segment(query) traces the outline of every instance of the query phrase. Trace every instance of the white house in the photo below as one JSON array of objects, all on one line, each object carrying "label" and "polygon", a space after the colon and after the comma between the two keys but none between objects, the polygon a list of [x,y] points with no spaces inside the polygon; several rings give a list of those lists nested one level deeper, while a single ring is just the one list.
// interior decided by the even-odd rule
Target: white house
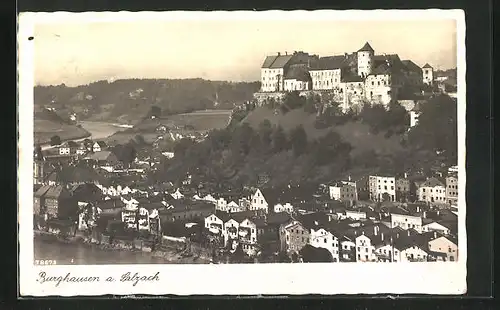
[{"label": "white house", "polygon": [[430,203],[442,203],[442,204],[446,203],[446,190],[445,185],[436,178],[432,177],[427,180],[421,184],[418,189],[418,197],[419,201],[424,201]]},{"label": "white house", "polygon": [[202,200],[213,203],[216,203],[217,201],[212,195],[208,194],[206,196],[202,198]]},{"label": "white house", "polygon": [[177,200],[184,198],[184,196],[180,191],[178,188],[173,194],[171,194],[172,197]]},{"label": "white house", "polygon": [[238,222],[234,219],[230,219],[224,223],[224,228],[223,232],[224,238],[224,244],[227,244],[228,240],[231,239],[237,239],[238,237],[239,222]]},{"label": "white house", "polygon": [[358,221],[367,218],[366,212],[359,211],[353,210],[346,210],[345,213],[345,217],[354,220]]},{"label": "white house", "polygon": [[323,248],[327,250],[331,253],[334,262],[340,262],[339,245],[339,241],[337,237],[333,235],[330,231],[325,230],[323,227],[317,230],[311,229],[309,240],[310,245],[317,248]]},{"label": "white house", "polygon": [[257,189],[255,193],[252,196],[250,207],[250,210],[255,211],[262,210],[266,213],[268,213],[268,203],[265,198],[260,189]]},{"label": "white house", "polygon": [[279,203],[274,206],[274,212],[277,213],[285,212],[290,214],[293,213],[294,208],[293,207],[290,203],[281,204]]},{"label": "white house", "polygon": [[447,260],[448,261],[457,261],[458,259],[458,245],[453,241],[449,238],[445,236],[440,236],[440,237],[433,239],[428,242],[429,248],[432,251],[446,254]]},{"label": "white house", "polygon": [[441,233],[447,235],[449,235],[451,231],[450,230],[449,228],[443,225],[437,221],[433,221],[429,223],[424,225],[423,224],[422,231],[425,232],[429,232],[433,231]]},{"label": "white house", "polygon": [[334,184],[329,187],[330,200],[331,199],[332,199],[340,201],[357,201],[358,199],[357,191],[355,182],[347,181],[342,181]]},{"label": "white house", "polygon": [[355,251],[356,247],[356,243],[354,241],[348,240],[347,239],[340,242],[342,251],[342,259],[345,260],[349,260],[349,253],[352,251],[356,252]]},{"label": "white house", "polygon": [[396,196],[395,183],[395,177],[391,176],[383,176],[373,175],[369,177],[369,184],[370,199],[374,201],[382,201],[386,196],[389,201],[395,201]]},{"label": "white house", "polygon": [[224,212],[228,212],[227,206],[227,202],[225,198],[221,197],[222,198],[217,199],[216,204],[216,210],[219,210]]},{"label": "white house", "polygon": [[374,247],[371,243],[371,239],[363,233],[362,234],[355,238],[356,250],[356,262],[371,262],[376,260],[375,252],[375,248]]},{"label": "white house", "polygon": [[104,141],[97,141],[93,144],[92,149],[92,150],[95,154],[95,152],[99,152],[105,149],[103,148],[106,148],[106,145]]},{"label": "white house", "polygon": [[429,254],[427,250],[417,245],[407,245],[399,248],[400,251],[398,261],[401,262],[422,262],[427,261],[428,255]]},{"label": "white house", "polygon": [[218,235],[222,235],[223,233],[224,224],[223,220],[218,217],[214,214],[212,214],[205,218],[205,228],[209,230],[210,232]]},{"label": "white house", "polygon": [[167,159],[171,159],[174,158],[175,155],[174,152],[162,152],[162,155],[166,157]]},{"label": "white house", "polygon": [[246,211],[246,208],[233,201],[232,201],[226,205],[226,208],[229,212],[234,213]]},{"label": "white house", "polygon": [[415,126],[418,124],[418,120],[421,113],[420,112],[415,110],[412,110],[408,113],[410,113],[410,127],[414,127]]},{"label": "white house", "polygon": [[410,229],[415,229],[417,232],[422,233],[423,229],[422,222],[422,217],[418,216],[410,215],[403,214],[391,213],[390,217],[391,217],[391,228],[400,227],[405,230]]}]

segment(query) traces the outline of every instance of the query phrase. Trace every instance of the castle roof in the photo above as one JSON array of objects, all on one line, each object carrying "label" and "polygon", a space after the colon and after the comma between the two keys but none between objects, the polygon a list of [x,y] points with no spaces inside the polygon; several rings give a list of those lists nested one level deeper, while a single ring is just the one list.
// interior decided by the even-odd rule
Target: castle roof
[{"label": "castle roof", "polygon": [[306,82],[311,80],[311,77],[309,73],[305,67],[301,66],[297,66],[293,65],[294,66],[290,66],[290,68],[286,74],[285,75],[285,79],[294,79],[300,81],[306,81]]},{"label": "castle roof", "polygon": [[279,55],[275,56],[267,56],[262,66],[262,68],[271,68],[269,69],[278,68],[283,68],[292,59],[293,55]]},{"label": "castle roof", "polygon": [[367,41],[364,46],[360,49],[359,48],[358,52],[367,51],[372,52],[373,54],[374,50],[373,49]]},{"label": "castle roof", "polygon": [[414,72],[421,73],[421,71],[422,71],[420,67],[412,61],[410,60],[402,60],[402,62],[405,67],[408,71],[412,71]]},{"label": "castle roof", "polygon": [[311,65],[311,70],[329,70],[338,69],[343,67],[346,65],[346,61],[347,57],[342,55],[337,55],[339,56],[332,56],[322,57],[317,61]]}]

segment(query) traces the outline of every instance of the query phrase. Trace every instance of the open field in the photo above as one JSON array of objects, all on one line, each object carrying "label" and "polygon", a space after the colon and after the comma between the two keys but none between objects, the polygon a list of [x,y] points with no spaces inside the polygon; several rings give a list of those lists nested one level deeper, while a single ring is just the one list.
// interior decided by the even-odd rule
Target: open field
[{"label": "open field", "polygon": [[137,124],[134,128],[135,131],[143,133],[154,132],[159,125],[164,125],[172,129],[178,128],[179,129],[185,129],[195,131],[206,131],[214,129],[220,129],[224,128],[228,125],[232,110],[204,110],[202,111],[197,111],[189,113],[179,114],[153,119],[147,119]]},{"label": "open field", "polygon": [[62,141],[79,139],[83,138],[90,137],[91,134],[86,130],[84,128],[80,128],[74,125],[70,125],[57,123],[47,120],[34,120],[34,132],[35,142],[40,143],[48,143],[53,135],[58,135]]}]

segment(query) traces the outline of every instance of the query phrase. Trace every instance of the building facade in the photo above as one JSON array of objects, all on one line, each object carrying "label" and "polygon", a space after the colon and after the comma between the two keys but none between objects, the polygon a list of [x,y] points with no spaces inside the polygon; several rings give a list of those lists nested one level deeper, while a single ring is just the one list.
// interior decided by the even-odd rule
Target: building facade
[{"label": "building facade", "polygon": [[396,197],[395,181],[395,177],[391,176],[381,176],[375,175],[369,177],[369,185],[370,199],[373,201],[382,201],[386,200],[391,201],[395,201]]}]

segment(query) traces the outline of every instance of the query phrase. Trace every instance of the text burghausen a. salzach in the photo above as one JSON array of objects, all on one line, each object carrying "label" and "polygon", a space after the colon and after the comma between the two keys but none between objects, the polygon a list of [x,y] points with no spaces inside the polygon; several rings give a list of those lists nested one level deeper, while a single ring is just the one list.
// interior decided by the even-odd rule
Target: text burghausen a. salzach
[{"label": "text burghausen a. salzach", "polygon": [[[84,283],[101,282],[101,277],[97,276],[72,276],[69,271],[65,276],[51,276],[42,271],[38,275],[37,281],[41,284],[48,283],[53,283],[56,287],[63,283]],[[121,275],[119,282],[130,282],[134,287],[140,282],[148,282],[159,281],[159,272],[153,275],[145,276],[147,275],[142,275],[136,272],[136,273],[127,272],[127,273]],[[105,282],[114,282],[116,278],[110,276],[105,278]]]}]

